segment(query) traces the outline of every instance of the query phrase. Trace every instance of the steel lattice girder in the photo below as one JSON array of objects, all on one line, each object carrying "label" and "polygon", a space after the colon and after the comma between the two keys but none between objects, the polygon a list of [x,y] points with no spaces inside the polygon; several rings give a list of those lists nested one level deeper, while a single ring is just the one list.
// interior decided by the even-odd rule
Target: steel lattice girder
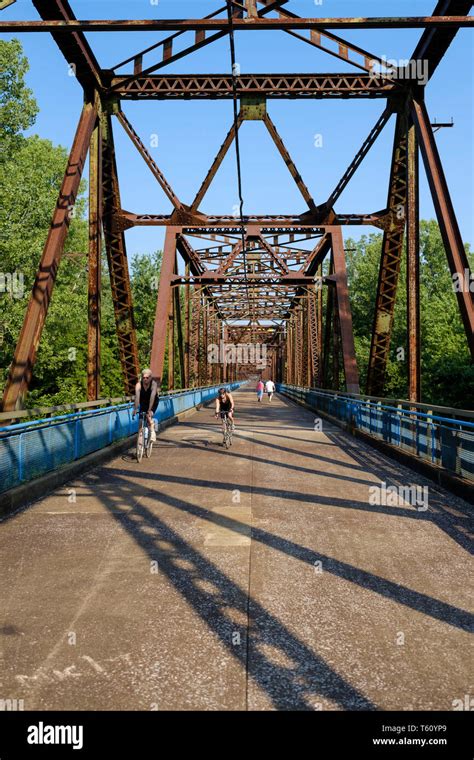
[{"label": "steel lattice girder", "polygon": [[121,364],[127,391],[132,394],[139,374],[138,354],[131,291],[124,234],[117,225],[117,216],[120,205],[120,197],[111,116],[103,113],[102,122],[102,156],[103,222],[104,236],[108,262]]},{"label": "steel lattice girder", "polygon": [[[390,79],[382,79],[365,74],[353,73],[343,74],[250,74],[242,75],[237,78],[238,97],[256,95],[271,99],[282,99],[371,98],[386,98],[400,91],[400,84]],[[233,99],[233,85],[232,76],[225,74],[211,75],[139,75],[131,79],[127,77],[114,77],[110,83],[110,91],[124,100],[203,99]]]},{"label": "steel lattice girder", "polygon": [[[282,215],[263,216],[251,215],[245,215],[243,219],[244,225],[252,225],[261,227],[267,234],[276,234],[280,231],[284,230],[305,232],[328,225],[366,225],[378,227],[382,229],[390,227],[392,222],[390,214],[387,209],[369,214],[351,214],[305,213],[300,216]],[[241,228],[236,225],[235,216],[213,216],[201,214],[190,215],[186,212],[169,215],[149,214],[137,214],[123,210],[119,216],[118,222],[123,230],[136,226],[182,226],[188,228],[188,234],[192,234],[191,230],[211,231],[218,233],[234,233]]]},{"label": "steel lattice girder", "polygon": [[367,393],[374,395],[382,395],[385,373],[388,357],[399,274],[401,262],[405,226],[407,195],[407,114],[403,112],[397,115],[388,196],[388,206],[391,211],[392,225],[384,233],[374,316],[374,321],[367,379]]}]

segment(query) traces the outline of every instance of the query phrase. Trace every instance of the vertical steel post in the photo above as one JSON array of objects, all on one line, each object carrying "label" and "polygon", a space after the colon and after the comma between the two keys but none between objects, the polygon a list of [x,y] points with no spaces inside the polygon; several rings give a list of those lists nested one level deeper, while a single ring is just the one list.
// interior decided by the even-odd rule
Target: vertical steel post
[{"label": "vertical steel post", "polygon": [[339,324],[346,386],[348,393],[360,393],[359,376],[357,366],[352,321],[352,316],[348,288],[345,255],[342,233],[340,227],[331,227],[331,241],[335,276],[336,274],[336,290],[337,296],[336,301],[337,313],[339,317]]},{"label": "vertical steel post", "polygon": [[398,281],[403,249],[403,242],[405,227],[406,196],[407,190],[407,116],[404,107],[397,116],[394,138],[387,205],[390,213],[390,225],[384,232],[375,307],[367,380],[367,393],[371,395],[382,395],[385,375],[389,354]]},{"label": "vertical steel post", "polygon": [[407,159],[408,175],[407,198],[407,328],[408,362],[408,399],[415,402],[420,402],[421,398],[420,383],[420,275],[419,248],[419,204],[418,181],[418,148],[415,124],[410,120],[408,131],[408,148]]},{"label": "vertical steel post", "polygon": [[124,233],[119,224],[119,217],[121,210],[121,203],[111,116],[105,111],[102,118],[102,181],[103,203],[103,223],[104,237],[107,256],[120,358],[126,391],[132,395],[140,371],[129,273]]},{"label": "vertical steel post", "polygon": [[[176,329],[179,366],[180,374],[180,383],[182,389],[186,387],[185,349],[183,337],[181,306],[180,289],[177,285],[174,289],[174,309]],[[177,272],[177,263],[176,261],[175,271]]]},{"label": "vertical steel post", "polygon": [[160,389],[163,381],[163,369],[166,344],[169,309],[171,297],[171,281],[173,276],[174,270],[177,234],[178,235],[181,228],[169,226],[166,231],[166,235],[161,268],[154,327],[151,360],[151,372]]},{"label": "vertical steel post", "polygon": [[102,169],[101,123],[99,118],[91,137],[89,157],[89,242],[88,265],[88,344],[87,367],[87,397],[88,401],[97,400],[100,396],[100,355],[101,327],[101,239],[102,219],[102,185],[101,181]]},{"label": "vertical steel post", "polygon": [[189,263],[186,261],[185,268],[185,272],[186,282],[184,290],[185,306],[184,305],[185,317],[185,372],[184,387],[187,388],[191,386],[190,379],[190,348],[191,326],[191,306],[190,293],[189,291],[190,287],[188,279],[190,275],[190,270]]}]

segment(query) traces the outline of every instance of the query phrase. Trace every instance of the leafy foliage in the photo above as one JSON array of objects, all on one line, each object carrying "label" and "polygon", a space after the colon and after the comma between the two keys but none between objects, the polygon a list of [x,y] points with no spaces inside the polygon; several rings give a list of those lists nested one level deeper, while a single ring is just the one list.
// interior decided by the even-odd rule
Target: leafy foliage
[{"label": "leafy foliage", "polygon": [[20,143],[23,139],[21,131],[31,127],[34,123],[38,110],[36,102],[30,89],[26,87],[24,78],[29,66],[27,59],[22,53],[22,47],[18,40],[14,39],[10,41],[0,40],[0,144],[2,148],[0,155],[0,161],[7,155],[9,150]]},{"label": "leafy foliage", "polygon": [[[422,400],[436,404],[472,409],[474,401],[474,369],[469,352],[443,244],[438,225],[434,220],[420,222],[420,288]],[[382,237],[379,233],[361,237],[358,242],[348,239],[345,246],[354,251],[348,255],[348,271],[357,359],[363,386],[367,374],[370,346],[370,335],[373,323]],[[402,257],[389,360],[387,368],[385,395],[389,397],[407,398],[407,377],[406,256]],[[465,246],[469,257],[469,246]]]}]

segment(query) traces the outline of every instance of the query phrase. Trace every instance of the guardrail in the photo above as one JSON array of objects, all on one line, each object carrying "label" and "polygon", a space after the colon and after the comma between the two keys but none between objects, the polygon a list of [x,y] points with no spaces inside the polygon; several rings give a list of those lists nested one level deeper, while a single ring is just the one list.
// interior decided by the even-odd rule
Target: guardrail
[{"label": "guardrail", "polygon": [[462,410],[418,404],[404,400],[396,400],[396,405],[385,400],[348,393],[341,393],[281,384],[277,384],[277,390],[293,399],[304,403],[316,411],[320,411],[346,424],[350,429],[359,430],[375,438],[398,448],[406,453],[445,470],[449,473],[474,482],[474,411]]},{"label": "guardrail", "polygon": [[[86,402],[86,408],[80,409],[81,405],[74,405],[78,410],[73,413],[8,425],[0,428],[0,493],[4,492],[110,445],[115,442],[133,435],[138,429],[138,417],[132,418],[133,405],[130,401],[91,410],[90,404],[101,405],[105,400]],[[154,417],[158,422],[162,422],[209,401],[216,396],[217,389],[222,385],[217,385],[173,392],[160,397],[158,407]],[[233,390],[244,383],[224,384]],[[50,412],[57,406],[43,411]]]}]

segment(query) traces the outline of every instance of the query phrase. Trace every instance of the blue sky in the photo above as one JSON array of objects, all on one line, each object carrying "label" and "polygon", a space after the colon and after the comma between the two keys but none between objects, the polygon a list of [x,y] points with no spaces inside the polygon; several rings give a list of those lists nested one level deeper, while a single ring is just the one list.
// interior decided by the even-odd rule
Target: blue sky
[{"label": "blue sky", "polygon": [[[385,101],[269,101],[268,110],[317,204],[328,197],[383,110]],[[124,102],[124,110],[179,197],[186,203],[190,203],[232,123],[232,101],[216,101],[150,102]],[[461,29],[427,87],[426,99],[431,120],[455,121],[455,128],[438,131],[436,138],[464,240],[474,244],[473,80],[474,62],[473,31]],[[33,132],[67,147],[71,145],[82,102],[82,88],[69,74],[66,62],[49,34],[18,34],[31,65],[27,80],[39,104],[40,112]],[[245,213],[301,213],[306,207],[262,122],[246,122],[240,130]],[[358,70],[281,32],[236,33],[236,50],[242,73],[275,72],[341,72]],[[371,212],[385,207],[395,117],[390,121],[335,207],[340,213]],[[148,0],[70,0],[77,18],[169,18],[202,17],[224,4],[218,0],[159,0],[157,5]],[[118,123],[115,128],[123,208],[139,213],[169,213],[170,204]],[[302,16],[431,15],[436,0],[323,0],[322,4],[309,0],[291,0],[287,7]],[[335,33],[379,56],[398,59],[410,57],[422,30],[339,30]],[[108,68],[162,38],[164,33],[97,33],[86,35],[101,65]],[[162,73],[225,73],[230,71],[229,41],[225,38],[163,69]],[[230,214],[237,199],[235,152],[230,150],[201,207],[204,212]],[[150,252],[162,246],[163,230],[159,228],[144,228],[127,231],[128,255]],[[1,14],[1,19],[38,19],[31,0],[19,0]],[[422,164],[420,164],[420,217],[434,218],[434,211]],[[344,230],[345,237],[357,237],[373,228],[351,227]],[[314,147],[314,135],[322,134],[323,147]],[[150,147],[152,135],[158,135],[158,147]],[[156,58],[145,58],[146,66]]]}]

